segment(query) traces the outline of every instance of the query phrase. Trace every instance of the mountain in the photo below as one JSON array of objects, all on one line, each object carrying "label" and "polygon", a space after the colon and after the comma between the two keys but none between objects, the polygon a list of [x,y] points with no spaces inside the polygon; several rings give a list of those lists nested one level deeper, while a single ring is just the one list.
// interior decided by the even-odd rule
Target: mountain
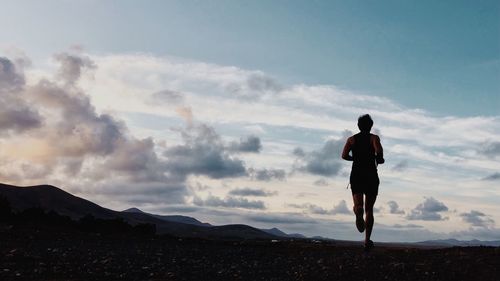
[{"label": "mountain", "polygon": [[500,240],[488,241],[483,241],[475,239],[466,241],[454,239],[441,239],[437,240],[431,240],[423,241],[415,243],[416,244],[430,246],[446,246],[450,247],[455,246],[462,246],[460,247],[469,246],[485,246],[500,247]]},{"label": "mountain", "polygon": [[75,219],[85,216],[86,214],[90,214],[100,218],[112,218],[116,217],[116,212],[102,207],[92,202],[73,195],[58,188],[50,185],[42,185],[26,187],[21,187],[3,184],[0,184],[0,196],[4,196],[9,201],[11,206],[14,211],[20,211],[25,209],[38,207],[48,211],[52,210],[62,215],[65,215]]},{"label": "mountain", "polygon": [[292,238],[307,239],[307,237],[301,234],[296,233],[288,234],[282,231],[277,228],[273,228],[269,229],[259,229],[265,232],[279,237]]},{"label": "mountain", "polygon": [[286,233],[282,231],[277,228],[273,228],[269,229],[259,229],[267,233],[280,237],[290,237]]},{"label": "mountain", "polygon": [[290,233],[292,234],[288,234],[288,237],[294,238],[298,238],[303,239],[308,238],[304,235],[299,233]]},{"label": "mountain", "polygon": [[135,213],[146,213],[141,210],[137,208],[133,207],[122,211],[122,212]]},{"label": "mountain", "polygon": [[69,216],[75,220],[89,214],[101,219],[121,218],[133,225],[143,223],[156,224],[157,234],[166,234],[179,237],[193,237],[223,239],[272,239],[277,237],[248,225],[234,225],[212,226],[203,223],[193,218],[182,216],[165,216],[153,215],[143,212],[136,208],[130,209],[120,212],[104,208],[92,202],[73,195],[54,186],[48,185],[44,185],[24,187],[2,184],[0,184],[0,195],[6,198],[14,211],[20,211],[30,208],[40,208],[48,211],[52,210],[62,215]]},{"label": "mountain", "polygon": [[211,224],[207,223],[200,222],[200,221],[192,217],[179,215],[159,215],[155,214],[147,213],[139,209],[134,207],[135,208],[130,208],[123,211],[121,212],[134,213],[141,213],[150,215],[159,219],[171,222],[175,222],[188,224],[207,227],[212,226]]},{"label": "mountain", "polygon": [[188,216],[176,215],[153,215],[154,217],[167,221],[183,223],[195,225],[204,227],[208,227],[212,226],[211,224],[207,223],[200,222],[200,221],[194,218]]}]

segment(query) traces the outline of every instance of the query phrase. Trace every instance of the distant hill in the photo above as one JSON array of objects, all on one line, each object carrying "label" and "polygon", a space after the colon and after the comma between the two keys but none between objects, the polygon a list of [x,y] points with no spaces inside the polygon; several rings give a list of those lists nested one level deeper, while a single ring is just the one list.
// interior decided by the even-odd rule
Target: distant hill
[{"label": "distant hill", "polygon": [[[178,215],[159,215],[146,213],[137,208],[131,208],[120,212],[102,207],[90,201],[73,195],[54,186],[48,185],[42,185],[22,187],[4,184],[0,184],[0,196],[5,197],[9,202],[14,211],[20,211],[31,208],[40,208],[47,211],[53,210],[61,215],[69,216],[74,219],[78,219],[90,214],[97,218],[105,219],[120,218],[133,225],[143,223],[156,224],[157,234],[167,234],[179,237],[191,237],[221,239],[265,239],[308,238],[301,234],[288,234],[276,228],[266,229],[259,229],[246,225],[241,224],[214,226],[191,217]],[[462,241],[454,239],[445,239],[441,240],[430,240],[414,243],[401,243],[397,244],[419,247],[442,247],[465,246],[485,246],[500,247],[500,240],[490,241],[482,241],[478,240]],[[342,244],[342,241],[316,236],[310,239],[329,240]],[[349,244],[354,241],[344,241]]]},{"label": "distant hill", "polygon": [[288,234],[282,231],[277,228],[273,228],[269,229],[259,229],[267,233],[280,237],[288,237]]},{"label": "distant hill", "polygon": [[303,239],[308,237],[304,235],[299,233],[292,233],[287,235],[289,236],[288,237],[295,238],[299,238]]},{"label": "distant hill", "polygon": [[10,202],[11,206],[14,211],[20,211],[25,209],[38,207],[48,211],[52,210],[62,215],[68,216],[75,219],[85,216],[86,214],[90,214],[100,218],[112,218],[116,217],[116,212],[112,210],[104,208],[92,202],[73,195],[58,188],[50,185],[42,185],[25,187],[21,187],[3,184],[0,184],[0,195],[4,196]]},{"label": "distant hill", "polygon": [[282,231],[277,228],[273,228],[269,229],[259,229],[270,234],[280,237],[291,238],[295,238],[306,239],[307,237],[301,234],[296,233],[288,234]]},{"label": "distant hill", "polygon": [[73,195],[54,186],[48,185],[44,185],[24,187],[2,184],[0,184],[0,195],[6,198],[14,211],[21,211],[30,208],[40,208],[47,211],[52,210],[60,214],[76,219],[83,217],[88,214],[92,215],[97,218],[122,218],[133,225],[140,223],[145,223],[156,224],[157,234],[167,234],[179,237],[193,237],[223,239],[271,239],[276,238],[276,236],[265,232],[251,226],[238,224],[234,225],[212,226],[203,223],[193,218],[182,216],[165,216],[153,215],[143,212],[137,208],[120,212],[104,208],[92,202]]},{"label": "distant hill", "polygon": [[454,239],[442,239],[438,240],[431,240],[423,241],[415,243],[416,244],[428,246],[463,246],[485,246],[500,247],[500,240],[490,241],[481,241],[476,239],[472,240],[465,241]]},{"label": "distant hill", "polygon": [[208,227],[212,226],[211,224],[207,223],[200,222],[200,221],[192,217],[179,215],[159,215],[155,214],[147,213],[139,209],[134,207],[135,208],[130,208],[123,211],[121,212],[132,213],[140,213],[147,214],[162,220],[173,222],[183,223],[200,226]]},{"label": "distant hill", "polygon": [[122,211],[122,212],[135,213],[146,213],[141,210],[137,208],[133,207]]}]

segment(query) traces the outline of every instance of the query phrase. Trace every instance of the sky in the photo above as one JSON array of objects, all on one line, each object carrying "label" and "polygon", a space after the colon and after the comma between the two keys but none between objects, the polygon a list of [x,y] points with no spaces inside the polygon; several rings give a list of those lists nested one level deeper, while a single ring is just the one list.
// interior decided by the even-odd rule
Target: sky
[{"label": "sky", "polygon": [[379,167],[380,192],[376,202],[374,241],[415,241],[446,238],[500,240],[500,190],[500,4],[496,1],[203,1],[58,1],[0,1],[5,12],[0,21],[0,66],[0,182],[22,185],[49,183],[117,211],[134,206],[151,213],[188,215],[213,224],[243,223],[262,228],[278,227],[285,232],[342,239],[356,239],[350,190],[346,188],[351,164],[339,158],[347,137],[357,132],[357,116],[368,112],[376,122],[372,132],[380,135],[387,162]]}]

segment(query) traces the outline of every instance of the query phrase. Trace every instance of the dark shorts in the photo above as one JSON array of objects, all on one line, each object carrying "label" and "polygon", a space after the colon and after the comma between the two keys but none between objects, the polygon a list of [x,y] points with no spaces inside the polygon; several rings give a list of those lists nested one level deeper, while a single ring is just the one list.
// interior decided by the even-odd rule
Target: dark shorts
[{"label": "dark shorts", "polygon": [[358,172],[352,171],[350,178],[350,182],[352,194],[363,194],[371,196],[377,196],[378,194],[379,182],[380,184],[379,178],[377,172],[368,172],[370,173],[362,172]]}]

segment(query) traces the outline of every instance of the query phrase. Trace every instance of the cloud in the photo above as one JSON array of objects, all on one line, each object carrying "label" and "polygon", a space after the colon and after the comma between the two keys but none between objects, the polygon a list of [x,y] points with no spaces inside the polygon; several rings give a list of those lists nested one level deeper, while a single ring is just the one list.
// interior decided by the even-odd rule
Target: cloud
[{"label": "cloud", "polygon": [[195,196],[193,202],[196,205],[201,206],[220,207],[233,208],[256,209],[265,209],[264,201],[258,200],[249,200],[245,198],[237,197],[227,196],[223,199],[212,195],[210,195],[205,199]]},{"label": "cloud", "polygon": [[486,156],[490,158],[494,158],[498,156],[500,156],[500,142],[496,141],[488,141],[481,144],[483,145],[479,148],[478,152],[481,154]]},{"label": "cloud", "polygon": [[0,92],[5,93],[14,92],[18,92],[24,87],[25,83],[24,75],[18,72],[14,63],[9,59],[4,57],[0,57]]},{"label": "cloud", "polygon": [[35,102],[52,112],[46,114],[51,118],[50,123],[46,124],[40,137],[50,139],[51,143],[59,143],[55,150],[59,156],[68,156],[73,157],[91,154],[104,156],[112,153],[116,147],[126,139],[127,130],[123,123],[118,121],[110,115],[97,113],[91,103],[89,97],[77,89],[61,87],[50,81],[46,80],[42,80],[29,89],[30,94]]},{"label": "cloud", "polygon": [[328,186],[328,183],[326,179],[322,178],[321,178],[317,180],[313,183],[313,184],[317,186]]},{"label": "cloud", "polygon": [[437,200],[432,197],[426,197],[424,202],[419,204],[408,214],[406,218],[410,220],[415,220],[436,221],[449,219],[446,217],[442,218],[440,212],[448,211],[448,207],[443,203]]},{"label": "cloud", "polygon": [[339,139],[331,139],[325,142],[325,143],[321,149],[306,153],[301,147],[294,149],[293,154],[297,157],[296,168],[297,170],[323,176],[334,176],[338,174],[342,167],[341,158],[341,153],[345,143],[346,137],[352,133],[348,131],[344,131],[343,136]]},{"label": "cloud", "polygon": [[409,229],[422,228],[424,227],[419,225],[413,224],[407,224],[403,225],[399,224],[395,224],[391,227],[399,229],[401,228],[404,229]]},{"label": "cloud", "polygon": [[332,214],[351,214],[351,212],[347,207],[346,202],[345,200],[341,200],[336,206],[335,205],[331,211]]},{"label": "cloud", "polygon": [[254,180],[261,181],[266,181],[277,180],[281,181],[285,180],[285,174],[286,176],[285,170],[281,169],[260,169],[248,168],[248,173],[250,177]]},{"label": "cloud", "polygon": [[[258,88],[270,89],[274,87],[254,87],[248,85],[248,81],[256,80],[252,77],[266,75],[258,71],[250,71],[232,66],[224,66],[169,57],[157,57],[149,55],[110,55],[102,57],[93,57],[100,62],[101,75],[125,86],[129,89],[135,89],[139,92],[145,88],[154,93],[163,89],[172,89],[183,92],[189,92],[190,102],[196,103],[201,107],[197,115],[207,122],[236,122],[245,125],[261,124],[271,126],[293,126],[317,130],[327,130],[341,133],[342,129],[355,127],[355,119],[361,112],[371,112],[376,119],[375,125],[384,128],[384,138],[389,140],[410,141],[417,146],[432,147],[447,154],[451,153],[444,148],[459,146],[466,147],[477,144],[477,139],[497,139],[498,117],[460,117],[448,116],[440,117],[420,109],[406,108],[386,98],[358,94],[329,85],[293,85],[285,87],[277,95],[273,94],[265,95],[265,103],[253,103],[251,107],[246,100],[241,101],[241,96],[259,97]],[[232,109],[226,114],[214,114],[214,109],[228,106]],[[142,95],[137,95],[139,102],[127,108],[132,111],[140,109]],[[131,72],[138,79],[130,79]],[[141,109],[149,112],[149,107]],[[360,110],[360,104],[365,106]]]},{"label": "cloud", "polygon": [[318,196],[318,194],[316,193],[305,192],[301,192],[297,194],[296,197],[299,198],[309,197],[314,196]]},{"label": "cloud", "polygon": [[408,160],[402,160],[392,167],[392,170],[395,171],[401,172],[402,171],[406,170],[408,167]]},{"label": "cloud", "polygon": [[329,210],[326,209],[320,206],[310,203],[306,203],[302,204],[288,204],[288,206],[295,208],[301,209],[305,209],[308,212],[314,214],[320,214],[324,215],[325,214],[329,214]]},{"label": "cloud", "polygon": [[259,137],[253,136],[248,136],[240,139],[239,142],[231,142],[228,148],[230,151],[239,152],[252,152],[257,153],[261,151],[262,147],[261,141]]},{"label": "cloud", "polygon": [[[246,166],[245,160],[257,171],[273,170],[277,167],[313,174],[319,174],[333,186],[340,184],[333,176],[342,174],[343,170],[337,171],[335,162],[329,163],[312,152],[321,153],[326,143],[317,146],[317,140],[334,140],[346,129],[354,129],[358,112],[370,112],[384,134],[383,144],[390,159],[406,159],[415,166],[402,177],[395,177],[392,170],[380,167],[387,186],[402,186],[408,196],[414,196],[423,182],[429,179],[443,187],[443,191],[456,190],[456,183],[460,181],[460,192],[450,193],[454,200],[463,200],[472,189],[478,191],[491,187],[487,182],[462,180],[466,177],[481,179],[481,171],[496,171],[495,159],[484,156],[495,154],[500,130],[498,116],[458,117],[438,115],[421,110],[404,107],[384,98],[357,94],[329,85],[290,85],[280,89],[265,81],[269,77],[251,78],[260,73],[229,66],[222,66],[175,58],[146,55],[92,56],[95,66],[69,59],[66,63],[71,75],[63,77],[37,69],[24,73],[16,59],[10,59],[15,71],[6,72],[10,78],[0,82],[0,111],[15,108],[20,114],[5,114],[4,120],[19,120],[19,116],[32,116],[29,121],[1,128],[0,180],[23,184],[48,182],[66,187],[81,185],[83,195],[94,194],[105,202],[133,199],[153,205],[175,198],[178,204],[186,196],[190,197],[204,190],[186,189],[189,177],[193,175],[204,184],[211,184],[216,179],[239,177],[257,179]],[[229,149],[231,142],[224,143],[220,136],[218,144],[210,145],[203,140],[199,146],[212,149],[213,154],[222,159],[218,172],[207,170],[208,156],[195,153],[197,129],[196,120],[202,120],[211,126],[229,133],[231,140],[250,133],[270,141],[257,154],[237,153]],[[179,123],[179,114],[174,110],[179,107],[190,108],[193,126],[176,130],[160,130],[141,124],[135,113],[145,113],[171,123],[162,123],[162,127]],[[290,191],[270,200],[294,199],[301,203],[309,199],[295,197],[301,191],[296,188],[306,182],[313,182],[310,175],[298,175],[290,180]],[[193,154],[182,155],[195,163],[199,161],[205,164],[180,166],[163,151],[182,147]],[[479,210],[489,193],[480,191],[472,209]],[[308,196],[322,197],[325,191],[320,188]],[[119,117],[133,122],[130,131]],[[395,215],[380,219],[392,225]],[[446,226],[459,228],[467,223],[454,224],[451,220]],[[344,166],[338,153],[330,155]],[[12,99],[22,106],[11,107],[3,105],[12,105]],[[298,146],[293,157],[289,152]],[[258,165],[265,162],[270,169]],[[266,214],[277,211],[271,208]],[[113,192],[104,195],[106,189]],[[3,124],[16,124],[9,121]]]},{"label": "cloud", "polygon": [[187,192],[185,182],[179,181],[156,181],[152,179],[140,181],[132,181],[126,178],[123,179],[114,177],[111,177],[107,180],[96,183],[90,182],[91,186],[81,184],[71,191],[77,193],[84,192],[88,196],[95,199],[91,201],[108,205],[110,200],[129,206],[175,204],[184,204],[189,193]]},{"label": "cloud", "polygon": [[157,209],[161,214],[166,213],[164,214],[179,213],[191,213],[199,211],[203,209],[204,208],[196,206],[178,205],[168,205],[170,206],[166,206],[157,208]]},{"label": "cloud", "polygon": [[30,106],[28,102],[26,102],[24,90],[25,86],[25,81],[23,73],[20,74],[15,64],[6,58],[0,57],[0,134],[6,134],[6,132],[21,132],[40,127],[44,119],[40,115],[37,110]]},{"label": "cloud", "polygon": [[249,196],[264,197],[273,196],[277,194],[276,190],[272,192],[262,189],[252,188],[245,187],[247,188],[240,188],[234,189],[229,192],[229,195],[242,196]]},{"label": "cloud", "polygon": [[388,204],[390,209],[389,212],[392,214],[405,214],[404,210],[400,209],[398,203],[394,201],[388,201],[387,204]]},{"label": "cloud", "polygon": [[294,149],[292,153],[294,154],[292,155],[302,158],[306,156],[306,154],[305,152],[302,148],[298,147]]},{"label": "cloud", "polygon": [[[73,84],[77,80],[86,64],[69,55],[60,55],[61,69],[58,71],[68,71],[72,81],[70,86],[60,84],[47,78],[43,78],[29,86],[25,85],[21,92],[11,92],[2,94],[2,103],[8,103],[10,106],[2,106],[0,123],[7,122],[7,126],[18,130],[30,128],[30,135],[15,134],[3,145],[17,151],[17,153],[4,155],[13,159],[14,162],[29,162],[33,165],[41,164],[49,167],[47,177],[58,164],[67,164],[72,167],[62,170],[75,174],[85,160],[85,156],[109,156],[118,145],[126,143],[126,127],[109,115],[97,113],[91,103],[89,97]],[[20,149],[24,153],[19,153]]]},{"label": "cloud", "polygon": [[225,148],[219,136],[212,127],[205,124],[200,124],[191,129],[185,130],[183,134],[184,143],[182,144],[169,147],[165,150],[164,155],[167,158],[166,163],[169,173],[185,177],[190,174],[199,175],[204,175],[216,179],[228,177],[237,177],[247,175],[243,161],[233,156]]},{"label": "cloud", "polygon": [[280,92],[283,88],[277,81],[261,72],[253,72],[246,75],[245,80],[243,80],[232,82],[226,85],[225,89],[235,97],[245,100],[254,101],[259,99],[266,95],[272,95]]},{"label": "cloud", "polygon": [[152,181],[168,181],[173,182],[174,180],[168,178],[163,174],[167,171],[164,162],[160,160],[154,150],[155,146],[152,138],[127,140],[124,144],[118,146],[111,157],[109,157],[104,166],[108,170],[115,171],[127,176],[135,182]]},{"label": "cloud", "polygon": [[317,205],[309,203],[301,204],[289,204],[290,207],[298,208],[300,209],[304,209],[308,212],[314,214],[328,215],[343,214],[350,214],[352,213],[347,206],[347,205],[345,200],[341,200],[340,202],[331,209],[326,209]]},{"label": "cloud", "polygon": [[457,231],[453,231],[449,233],[449,237],[453,237],[457,239],[463,240],[480,239],[478,240],[489,241],[498,241],[500,236],[500,228],[486,227],[472,227],[466,230]]},{"label": "cloud", "polygon": [[185,98],[183,94],[181,92],[172,90],[165,89],[154,93],[150,96],[150,104],[155,105],[179,105],[184,103]]},{"label": "cloud", "polygon": [[247,219],[251,221],[256,222],[272,224],[313,224],[318,223],[314,219],[295,213],[276,213],[272,214],[253,215],[247,216]]},{"label": "cloud", "polygon": [[276,81],[270,77],[265,75],[261,73],[254,73],[256,74],[252,74],[247,78],[247,82],[248,88],[254,91],[260,92],[264,92],[264,93],[269,91],[274,92],[280,91],[283,87]]},{"label": "cloud", "polygon": [[494,220],[490,218],[485,214],[479,211],[473,210],[469,211],[471,212],[465,213],[461,213],[460,215],[464,221],[470,224],[475,227],[489,227],[494,225]]},{"label": "cloud", "polygon": [[59,53],[54,56],[57,62],[59,62],[60,66],[58,75],[65,83],[72,84],[78,81],[82,73],[82,69],[87,68],[95,68],[94,62],[89,58],[85,56],[80,56],[74,55],[67,53]]},{"label": "cloud", "polygon": [[[205,125],[191,126],[193,116],[190,107],[180,107],[179,114],[185,118],[190,126],[181,132],[184,142],[180,144],[167,146],[163,154],[157,156],[156,147],[152,138],[138,139],[131,135],[126,125],[111,115],[97,112],[89,97],[79,86],[79,81],[83,74],[95,69],[96,65],[87,57],[63,53],[54,56],[59,64],[58,75],[53,79],[42,77],[28,86],[24,82],[24,74],[20,72],[10,60],[1,57],[0,64],[0,103],[0,129],[14,133],[2,143],[3,149],[0,177],[4,180],[16,183],[61,182],[65,187],[82,190],[90,194],[105,194],[119,193],[115,196],[129,203],[132,198],[136,201],[155,201],[154,196],[161,195],[170,197],[161,200],[172,202],[183,202],[187,193],[186,180],[189,175],[204,175],[214,178],[218,178],[247,175],[243,161],[232,156],[212,127]],[[256,143],[260,146],[260,140],[248,138],[241,143],[240,150],[255,148]],[[29,136],[19,133],[30,129]],[[169,93],[169,98],[176,99],[175,94]],[[164,98],[167,94],[163,91],[160,95]]]},{"label": "cloud", "polygon": [[[192,175],[200,175],[215,179],[250,176],[257,180],[283,179],[285,174],[283,170],[251,169],[251,175],[247,173],[244,161],[234,155],[243,152],[260,152],[262,148],[261,139],[253,135],[241,138],[239,142],[225,143],[212,126],[202,123],[195,123],[191,106],[185,104],[184,96],[181,92],[165,90],[155,92],[150,97],[151,101],[175,104],[176,113],[186,120],[187,127],[173,130],[181,134],[181,142],[157,147],[152,137],[140,139],[133,136],[124,122],[109,114],[98,112],[87,93],[80,87],[80,80],[99,68],[89,57],[61,52],[54,57],[59,66],[56,76],[39,76],[26,86],[22,68],[18,68],[8,59],[1,58],[0,130],[13,133],[6,139],[2,133],[2,157],[0,176],[2,180],[20,184],[45,182],[58,183],[69,189],[94,196],[111,196],[123,202],[136,203],[159,202],[184,203],[187,196],[196,196],[195,190],[187,188],[187,178]],[[263,202],[231,197],[221,199],[212,196],[203,201],[198,198],[196,202],[212,206],[220,206],[265,209]],[[266,91],[253,81],[252,89]],[[30,134],[20,134],[26,131]]]},{"label": "cloud", "polygon": [[183,106],[181,107],[177,107],[176,110],[177,114],[182,118],[184,119],[188,126],[192,126],[193,120],[193,114],[190,106]]},{"label": "cloud", "polygon": [[500,180],[500,173],[498,172],[496,172],[483,178],[482,179],[482,180],[489,181],[495,181]]},{"label": "cloud", "polygon": [[42,117],[38,113],[31,108],[21,103],[14,100],[7,101],[5,98],[0,98],[0,131],[8,131],[21,132],[35,128],[41,127],[42,122]]}]

